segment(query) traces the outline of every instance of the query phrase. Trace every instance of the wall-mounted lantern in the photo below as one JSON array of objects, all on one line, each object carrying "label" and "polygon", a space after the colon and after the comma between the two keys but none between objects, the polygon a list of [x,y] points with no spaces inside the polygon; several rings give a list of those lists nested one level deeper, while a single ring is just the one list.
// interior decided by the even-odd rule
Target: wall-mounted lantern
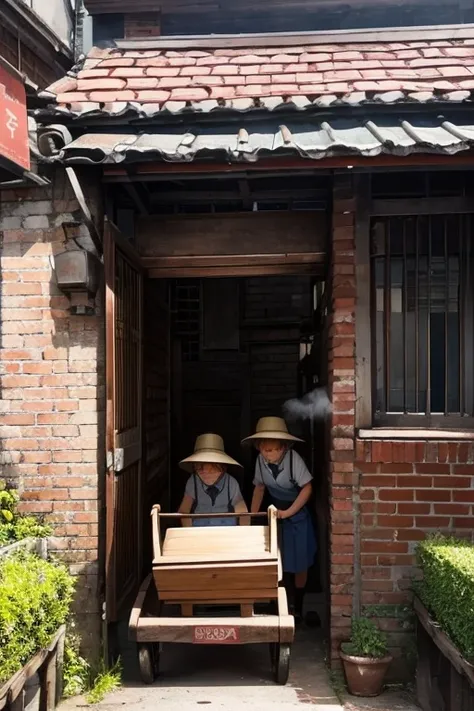
[{"label": "wall-mounted lantern", "polygon": [[59,289],[69,296],[74,293],[87,293],[89,299],[94,299],[97,293],[99,287],[102,270],[102,263],[94,254],[85,250],[81,249],[62,252],[54,257],[54,271]]}]

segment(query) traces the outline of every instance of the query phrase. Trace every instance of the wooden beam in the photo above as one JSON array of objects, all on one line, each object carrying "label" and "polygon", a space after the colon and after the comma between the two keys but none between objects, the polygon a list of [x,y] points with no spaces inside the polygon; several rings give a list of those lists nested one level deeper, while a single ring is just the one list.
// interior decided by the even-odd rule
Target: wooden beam
[{"label": "wooden beam", "polygon": [[255,265],[276,266],[323,264],[326,260],[326,252],[314,252],[308,253],[302,252],[300,253],[278,254],[253,254],[231,255],[190,256],[176,257],[172,256],[158,257],[142,257],[141,261],[144,269],[159,269],[190,268],[195,269],[213,267],[247,267]]},{"label": "wooden beam", "polygon": [[248,182],[248,181],[241,179],[238,181],[239,191],[239,196],[243,203],[245,209],[251,209],[254,198],[252,197]]},{"label": "wooden beam", "polygon": [[372,423],[372,405],[371,320],[371,280],[370,257],[370,216],[369,212],[370,196],[370,175],[356,175],[355,187],[356,209],[355,236],[356,311],[356,321],[355,325],[356,341],[356,402],[355,417],[356,427],[370,427]]},{"label": "wooden beam", "polygon": [[[247,199],[250,203],[262,201],[283,201],[296,200],[300,201],[311,200],[324,200],[328,198],[328,190],[311,188],[291,190],[291,188],[253,191],[251,183],[243,179],[239,179],[239,186],[242,182],[242,190],[227,190],[223,191],[209,190],[160,190],[150,196],[150,204],[156,205],[176,203],[180,204],[187,203],[201,203],[206,202],[213,203],[228,202]],[[248,186],[245,190],[243,185]]]},{"label": "wooden beam", "polygon": [[229,256],[291,254],[325,252],[327,240],[327,219],[324,211],[264,211],[256,212],[225,213],[200,215],[184,215],[137,218],[136,235],[139,252],[142,257],[211,257],[215,255]]},{"label": "wooden beam", "polygon": [[[233,48],[298,46],[343,44],[415,42],[421,41],[452,40],[472,39],[474,35],[474,25],[469,24],[443,26],[379,29],[343,30],[313,32],[245,34],[238,35],[226,34],[211,36],[174,36],[140,40],[117,40],[116,44],[120,49],[135,50],[169,49],[174,50],[196,48]],[[90,6],[93,0],[89,0]]]},{"label": "wooden beam", "polygon": [[370,201],[369,210],[370,215],[379,217],[419,215],[454,214],[463,214],[474,213],[474,196],[454,196],[452,197],[405,198],[385,199],[378,199]]},{"label": "wooden beam", "polygon": [[[188,164],[157,162],[144,163],[136,165],[136,176],[163,175],[173,175],[200,174],[207,177],[213,174],[230,174],[244,171],[249,174],[264,170],[272,170],[276,172],[281,170],[316,169],[316,161],[300,158],[292,158],[276,159],[262,159],[251,165],[238,163],[233,164],[217,163],[193,162]],[[372,158],[367,158],[360,156],[352,156],[340,158],[322,158],[317,161],[317,170],[332,169],[354,169],[371,170],[375,168],[403,168],[418,167],[422,168],[439,167],[472,167],[474,156],[474,151],[466,151],[453,156],[432,154],[415,154],[408,156],[401,156],[385,155]],[[126,169],[115,167],[105,168],[104,173],[106,177],[112,176],[121,177],[128,181]]]},{"label": "wooden beam", "polygon": [[237,278],[242,277],[310,275],[323,276],[324,272],[324,268],[322,264],[263,265],[246,266],[204,267],[193,268],[189,267],[154,269],[149,269],[147,273],[148,277],[153,278],[191,278],[214,277],[233,277]]},{"label": "wooden beam", "polygon": [[84,222],[88,230],[92,242],[98,254],[102,256],[103,250],[103,245],[101,239],[85,198],[83,190],[76,173],[73,167],[66,167],[66,173],[75,196],[79,204],[82,214]]},{"label": "wooden beam", "polygon": [[[255,0],[239,0],[238,5],[230,0],[158,0],[95,0],[85,0],[85,5],[90,14],[133,13],[156,12],[158,7],[163,14],[173,15],[213,14],[236,14],[241,17],[245,12],[254,13],[260,9],[260,13],[276,11],[289,13],[299,10],[333,10],[337,11],[348,5],[347,0],[320,0],[316,3],[312,0],[267,0],[262,4],[264,8],[259,8]],[[433,6],[445,4],[447,0],[397,0],[397,5],[401,7],[414,5],[419,6]],[[351,4],[353,8],[368,8],[375,7],[380,4],[380,0],[354,0]],[[307,34],[314,34],[314,32],[297,32],[298,37]],[[256,33],[258,37],[267,37],[271,33]],[[452,4],[459,7],[460,0],[451,0]],[[255,33],[244,33],[245,37],[251,36]],[[224,37],[236,37],[234,33]],[[288,35],[285,31],[278,35]],[[209,35],[203,37],[209,38]]]},{"label": "wooden beam", "polygon": [[138,212],[141,216],[145,216],[149,215],[149,210],[146,205],[140,194],[139,190],[133,183],[127,182],[123,184],[125,191],[126,191],[136,207]]}]

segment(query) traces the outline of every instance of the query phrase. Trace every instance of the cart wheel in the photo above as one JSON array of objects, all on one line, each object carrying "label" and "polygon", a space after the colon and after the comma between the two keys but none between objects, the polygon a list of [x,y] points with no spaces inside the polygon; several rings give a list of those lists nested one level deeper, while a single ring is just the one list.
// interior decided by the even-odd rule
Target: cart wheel
[{"label": "cart wheel", "polygon": [[271,642],[270,644],[269,642],[269,648],[271,667],[272,672],[275,676],[276,672],[276,666],[278,650],[279,644],[275,642]]},{"label": "cart wheel", "polygon": [[157,661],[159,658],[159,654],[156,654],[152,644],[142,644],[144,643],[138,645],[138,659],[141,679],[146,684],[152,684],[155,679],[157,668]]},{"label": "cart wheel", "polygon": [[277,645],[277,652],[275,658],[275,667],[274,671],[275,675],[275,679],[278,684],[283,685],[287,683],[289,675],[290,659],[291,645],[286,643],[281,643]]}]

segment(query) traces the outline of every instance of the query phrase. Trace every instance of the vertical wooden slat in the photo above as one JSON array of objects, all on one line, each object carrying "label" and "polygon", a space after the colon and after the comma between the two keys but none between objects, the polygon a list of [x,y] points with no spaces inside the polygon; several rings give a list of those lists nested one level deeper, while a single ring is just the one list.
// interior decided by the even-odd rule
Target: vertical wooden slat
[{"label": "vertical wooden slat", "polygon": [[369,207],[371,195],[370,175],[359,174],[356,181],[356,205],[355,242],[356,308],[355,328],[356,332],[356,428],[368,427],[372,425],[373,392],[376,393],[376,378],[372,379],[372,352],[370,323],[371,319],[371,289],[367,287],[371,282],[370,233],[370,222]]},{"label": "vertical wooden slat", "polygon": [[466,414],[465,381],[465,369],[464,365],[466,362],[466,333],[464,316],[466,304],[465,285],[465,271],[468,265],[465,256],[465,244],[470,235],[470,216],[466,215],[461,217],[460,226],[460,233],[458,236],[459,253],[458,264],[458,285],[460,297],[458,307],[459,352],[459,379],[460,411],[461,415]]},{"label": "vertical wooden slat", "polygon": [[[448,218],[444,217],[444,248],[445,270],[445,308],[444,331],[445,360],[444,363],[444,412],[446,416],[449,411],[448,403],[449,383],[449,361],[448,335],[449,321],[449,303],[450,275],[449,264],[448,241]],[[457,220],[457,223],[459,227],[459,221]]]},{"label": "vertical wooden slat", "polygon": [[467,215],[466,220],[468,227],[464,236],[465,250],[465,269],[464,274],[465,282],[465,289],[464,310],[463,319],[460,324],[461,331],[465,331],[465,347],[463,355],[462,370],[465,374],[464,390],[465,396],[465,401],[464,412],[470,416],[474,415],[474,370],[472,366],[474,359],[474,326],[472,316],[474,308],[474,296],[472,282],[474,274],[473,265],[473,250],[472,243],[473,239],[472,230],[472,217]]},{"label": "vertical wooden slat", "polygon": [[403,370],[403,411],[406,415],[408,408],[408,350],[407,327],[408,292],[408,276],[407,253],[407,221],[403,219],[403,233],[402,237],[403,241],[403,267],[402,272],[403,276],[402,293],[403,335],[403,351],[404,355]]},{"label": "vertical wooden slat", "polygon": [[115,588],[115,568],[114,545],[115,519],[115,473],[113,465],[113,457],[115,446],[115,313],[116,302],[115,297],[116,281],[115,260],[115,247],[110,223],[106,221],[104,231],[104,266],[106,290],[105,299],[106,323],[105,329],[106,351],[106,450],[107,454],[106,495],[106,612],[108,619],[115,619],[116,611]]},{"label": "vertical wooden slat", "polygon": [[385,399],[384,408],[387,413],[391,410],[390,388],[391,384],[390,377],[390,340],[391,318],[391,232],[392,222],[390,218],[386,223],[385,244],[385,257],[384,268],[385,272],[384,285],[384,383]]},{"label": "vertical wooden slat", "polygon": [[414,306],[415,320],[415,412],[419,413],[419,391],[420,385],[419,362],[420,355],[419,350],[419,281],[420,277],[419,268],[419,241],[420,221],[419,217],[416,217],[415,232],[415,302]]},{"label": "vertical wooden slat", "polygon": [[432,254],[432,216],[429,216],[428,221],[428,241],[427,264],[427,313],[428,311],[427,324],[426,351],[427,371],[427,379],[426,412],[427,416],[431,414],[431,354],[430,350],[431,342],[431,276]]},{"label": "vertical wooden slat", "polygon": [[[141,387],[142,277],[138,258],[110,222],[106,222],[104,233],[104,255],[106,279],[106,351],[107,429],[107,445],[108,463],[106,493],[106,613],[108,622],[116,620],[122,606],[130,595],[134,594],[140,582],[141,570],[142,471],[141,466]],[[118,449],[122,451],[122,464],[113,462]]]}]

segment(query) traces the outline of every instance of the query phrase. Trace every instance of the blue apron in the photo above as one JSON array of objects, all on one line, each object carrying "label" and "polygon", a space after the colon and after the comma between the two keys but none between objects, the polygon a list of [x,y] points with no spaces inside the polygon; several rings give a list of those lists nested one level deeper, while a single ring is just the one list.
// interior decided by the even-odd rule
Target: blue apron
[{"label": "blue apron", "polygon": [[[317,549],[316,538],[311,516],[306,504],[302,509],[289,518],[280,520],[280,539],[282,550],[282,561],[284,573],[299,573],[308,570],[313,564]],[[284,488],[278,485],[273,477],[274,486],[268,477],[264,480],[260,458],[259,463],[261,478],[267,489],[273,504],[277,509],[286,510],[293,504],[299,494],[300,488],[293,477],[293,450],[290,450],[290,476],[291,488]]]},{"label": "blue apron", "polygon": [[[237,525],[237,520],[233,518],[201,518],[192,520],[192,525],[196,527],[213,526],[233,526]],[[198,495],[197,476],[195,473],[193,476],[195,496],[191,513],[194,513],[198,504]],[[230,481],[227,477],[227,494],[228,496],[227,509],[226,513],[234,513],[234,507],[232,504],[230,490]],[[200,480],[203,493],[208,496],[211,506],[215,504],[210,493],[207,491],[212,487],[208,487]],[[226,474],[224,472],[213,486],[216,487]]]}]

